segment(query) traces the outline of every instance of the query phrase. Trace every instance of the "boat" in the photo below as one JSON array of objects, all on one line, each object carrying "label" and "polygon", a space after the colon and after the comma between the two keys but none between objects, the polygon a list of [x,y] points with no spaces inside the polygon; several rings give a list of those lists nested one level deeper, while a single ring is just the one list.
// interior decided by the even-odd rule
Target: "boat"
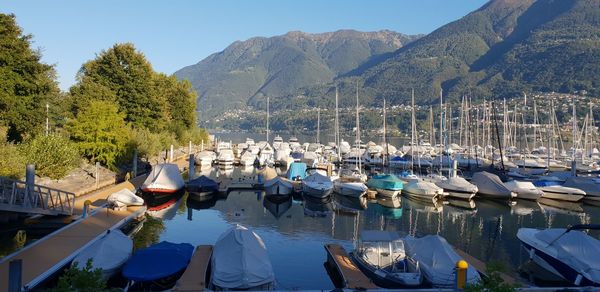
[{"label": "boat", "polygon": [[396,175],[390,174],[376,174],[371,177],[367,182],[367,186],[372,189],[376,190],[378,194],[385,196],[391,197],[398,196],[401,192],[404,187],[403,181],[399,179]]},{"label": "boat", "polygon": [[185,243],[175,243],[164,241],[143,249],[137,250],[127,262],[123,268],[122,275],[128,282],[126,290],[137,291],[165,290],[171,288],[187,267],[192,256],[194,248],[191,244]]},{"label": "boat", "polygon": [[133,248],[133,240],[119,230],[116,230],[110,230],[102,237],[79,253],[73,260],[71,265],[80,270],[86,268],[87,261],[91,259],[91,270],[101,269],[103,279],[107,280],[119,271],[123,265],[131,256]]},{"label": "boat", "polygon": [[292,203],[292,195],[282,196],[272,196],[268,195],[263,198],[263,205],[275,218],[279,218],[291,207]]},{"label": "boat", "polygon": [[539,180],[532,182],[536,187],[543,191],[543,198],[573,202],[577,202],[581,200],[585,197],[586,193],[582,190],[575,188],[562,186],[559,181],[551,180]]},{"label": "boat", "polygon": [[600,286],[600,241],[583,232],[578,231],[584,229],[600,229],[600,225],[577,225],[567,228],[551,228],[542,230],[530,228],[520,228],[517,233],[517,237],[521,242],[523,246],[529,253],[529,258],[546,270],[559,277],[576,286]]},{"label": "boat", "polygon": [[210,290],[273,290],[275,278],[270,259],[263,241],[256,233],[243,226],[236,224],[221,235],[216,242],[211,260],[211,277]]},{"label": "boat", "polygon": [[181,196],[162,196],[164,197],[150,198],[145,201],[147,205],[146,214],[147,214],[155,218],[159,218],[163,220],[170,220],[174,218],[181,202]]},{"label": "boat", "polygon": [[212,151],[210,151],[204,150],[197,154],[195,158],[195,163],[200,166],[203,167],[207,166],[211,166],[213,162],[216,158],[216,153]]},{"label": "boat", "polygon": [[155,165],[150,173],[144,182],[141,187],[142,191],[150,193],[161,194],[165,194],[174,193],[184,188],[185,184],[178,167],[176,164],[166,163]]},{"label": "boat", "polygon": [[518,196],[513,192],[507,188],[497,175],[484,171],[474,173],[471,182],[478,187],[478,195],[481,196],[493,199],[509,200]]},{"label": "boat", "polygon": [[[438,235],[429,235],[419,238],[408,236],[404,238],[406,249],[406,255],[412,258],[419,263],[420,268],[426,281],[435,288],[454,288],[456,284],[456,263],[462,259],[454,250],[452,246],[442,237]],[[480,276],[477,270],[468,264],[467,275],[467,285],[474,285],[480,281]]]},{"label": "boat", "polygon": [[118,191],[108,196],[107,201],[110,205],[119,209],[124,207],[131,206],[140,206],[144,204],[144,199],[140,197],[135,194],[130,190],[126,188]]},{"label": "boat", "polygon": [[512,180],[504,183],[504,185],[512,192],[517,194],[517,198],[521,199],[532,200],[537,200],[542,196],[544,192],[535,187],[531,182],[527,181],[523,181]]},{"label": "boat", "polygon": [[357,198],[365,196],[368,188],[363,182],[345,179],[346,178],[339,178],[334,181],[334,192],[341,195],[353,197]]},{"label": "boat", "polygon": [[444,180],[440,180],[434,183],[448,193],[447,197],[459,198],[460,199],[471,200],[475,195],[478,191],[477,186],[473,185],[463,178],[458,176],[454,176]]},{"label": "boat", "polygon": [[444,190],[433,183],[419,179],[410,180],[405,186],[404,184],[404,194],[410,197],[413,197],[419,199],[424,199],[428,201],[436,201],[444,196]]},{"label": "boat", "polygon": [[233,168],[235,157],[232,149],[222,149],[219,153],[217,160],[219,167],[223,169],[229,169]]},{"label": "boat", "polygon": [[250,151],[246,150],[247,151],[244,151],[240,158],[240,165],[245,166],[249,166],[254,165],[255,162],[258,156]]},{"label": "boat", "polygon": [[297,162],[293,162],[294,163],[291,163],[289,169],[288,167],[287,176],[288,180],[295,181],[300,181],[304,179],[306,175],[307,166],[305,163]]},{"label": "boat", "polygon": [[416,288],[422,285],[423,279],[419,263],[411,257],[406,254],[404,242],[398,233],[394,232],[373,230],[364,230],[361,233],[355,249],[350,255],[352,259],[363,273],[364,273],[377,285],[381,287],[390,289],[403,288]]},{"label": "boat", "polygon": [[584,202],[587,203],[596,205],[600,204],[600,178],[596,177],[569,177],[562,186],[576,188],[581,190],[585,192]]},{"label": "boat", "polygon": [[201,197],[210,196],[217,192],[219,188],[219,184],[214,180],[204,175],[199,177],[192,180],[188,182],[186,186],[189,194],[189,196],[197,197]]},{"label": "boat", "polygon": [[333,183],[330,177],[326,176],[322,174],[317,171],[309,175],[302,180],[302,190],[305,195],[317,198],[325,198],[330,196],[333,191]]},{"label": "boat", "polygon": [[291,195],[294,189],[292,182],[284,178],[275,175],[275,177],[264,182],[264,189],[267,196],[278,195]]}]

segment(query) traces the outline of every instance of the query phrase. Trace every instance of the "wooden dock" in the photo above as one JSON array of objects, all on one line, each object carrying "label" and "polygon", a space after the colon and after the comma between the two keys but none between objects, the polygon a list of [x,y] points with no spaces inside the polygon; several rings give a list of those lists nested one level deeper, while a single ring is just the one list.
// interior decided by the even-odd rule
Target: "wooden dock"
[{"label": "wooden dock", "polygon": [[[121,210],[111,210],[104,207],[106,197],[112,193],[125,188],[132,190],[143,181],[144,177],[139,177],[134,180],[115,185],[78,198],[75,204],[73,217],[79,219],[12,254],[0,260],[0,291],[8,291],[8,267],[11,260],[22,259],[22,282],[25,287],[33,288],[47,278],[69,263],[79,252],[103,236],[107,230],[117,229],[131,220],[144,214],[146,208],[142,206],[131,207]],[[84,202],[89,199],[92,203],[88,217],[81,219]]]},{"label": "wooden dock", "polygon": [[213,249],[213,245],[198,245],[190,262],[184,273],[178,281],[172,291],[204,291],[207,287],[207,280],[210,276],[208,273]]},{"label": "wooden dock", "polygon": [[325,249],[328,255],[328,262],[330,266],[335,267],[341,278],[345,289],[360,290],[375,289],[379,289],[367,276],[363,274],[361,270],[352,262],[344,248],[337,244],[326,244]]},{"label": "wooden dock", "polygon": [[[481,273],[485,275],[486,267],[485,263],[463,251],[455,247],[454,248],[454,249],[458,255],[464,259],[467,263],[471,265]],[[499,273],[500,277],[504,280],[505,283],[513,285],[515,284],[519,284],[519,282],[514,278],[504,273]]]}]

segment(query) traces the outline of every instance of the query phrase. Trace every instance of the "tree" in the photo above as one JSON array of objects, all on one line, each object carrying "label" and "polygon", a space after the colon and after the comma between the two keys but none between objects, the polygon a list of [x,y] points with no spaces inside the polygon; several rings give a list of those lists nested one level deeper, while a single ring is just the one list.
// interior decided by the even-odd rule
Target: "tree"
[{"label": "tree", "polygon": [[51,134],[47,136],[39,135],[32,139],[21,145],[20,150],[27,163],[31,163],[35,164],[37,173],[41,176],[46,176],[55,179],[60,179],[66,175],[81,163],[81,157],[78,152],[76,147],[68,138],[55,134]]},{"label": "tree", "polygon": [[89,103],[88,107],[84,108],[78,113],[76,118],[68,123],[67,127],[73,141],[75,141],[81,153],[93,162],[97,161],[114,169],[118,160],[126,154],[127,150],[126,145],[128,141],[129,129],[125,121],[125,115],[119,112],[117,105],[106,101],[93,100]]},{"label": "tree", "polygon": [[167,115],[165,98],[157,94],[155,86],[155,73],[143,54],[137,51],[131,43],[116,44],[109,49],[100,53],[96,59],[89,61],[83,65],[78,74],[78,83],[71,88],[71,95],[81,96],[89,101],[97,99],[107,100],[105,91],[110,91],[115,95],[119,110],[125,114],[125,121],[137,128],[145,127],[155,131],[160,131],[166,128]]},{"label": "tree", "polygon": [[23,35],[20,27],[16,23],[15,15],[0,14],[0,76],[3,76],[0,80],[0,126],[8,127],[8,140],[19,142],[28,137],[34,136],[36,132],[40,132],[43,128],[43,123],[45,119],[45,105],[60,93],[55,80],[55,73],[53,67],[40,62],[41,54],[30,48],[32,35]]}]

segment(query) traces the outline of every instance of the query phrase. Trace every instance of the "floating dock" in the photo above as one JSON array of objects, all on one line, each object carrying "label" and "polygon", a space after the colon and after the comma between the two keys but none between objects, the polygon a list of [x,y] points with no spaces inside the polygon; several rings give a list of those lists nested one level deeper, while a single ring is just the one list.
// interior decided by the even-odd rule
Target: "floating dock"
[{"label": "floating dock", "polygon": [[327,261],[330,266],[335,268],[341,277],[344,287],[341,288],[356,290],[377,289],[381,289],[373,283],[367,276],[363,274],[361,270],[352,262],[344,248],[337,244],[326,244],[325,247],[328,257]]},{"label": "floating dock", "polygon": [[[119,228],[131,220],[144,214],[146,208],[142,206],[131,207],[121,210],[112,210],[104,207],[105,199],[112,193],[125,188],[135,191],[135,185],[145,177],[139,177],[131,182],[126,182],[106,188],[85,196],[78,198],[74,205],[73,217],[79,219],[60,229],[0,260],[0,291],[8,291],[9,262],[18,259],[22,260],[22,283],[25,288],[33,288],[50,276],[54,274],[71,261],[79,252],[105,235],[107,230],[113,230]],[[86,218],[82,218],[84,201],[91,200],[90,213]]]},{"label": "floating dock", "polygon": [[178,281],[172,291],[204,291],[207,287],[207,280],[209,277],[208,273],[213,249],[213,245],[201,245],[197,246],[190,262],[184,273]]}]

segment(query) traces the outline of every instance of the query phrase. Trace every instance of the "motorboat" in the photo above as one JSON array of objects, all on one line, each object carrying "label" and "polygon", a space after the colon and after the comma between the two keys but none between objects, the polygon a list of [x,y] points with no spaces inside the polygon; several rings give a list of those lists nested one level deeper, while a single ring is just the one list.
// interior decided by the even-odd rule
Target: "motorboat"
[{"label": "motorboat", "polygon": [[302,181],[302,190],[305,195],[317,198],[325,198],[330,196],[333,191],[333,183],[331,178],[316,171],[306,177]]},{"label": "motorboat", "polygon": [[215,291],[222,290],[272,290],[274,287],[275,278],[273,269],[263,240],[254,232],[243,226],[236,224],[221,235],[216,242],[211,260],[211,278],[210,289]]},{"label": "motorboat", "polygon": [[304,179],[306,175],[307,165],[304,163],[298,162],[295,162],[291,163],[287,171],[287,176],[288,180],[295,181],[300,181]]},{"label": "motorboat", "polygon": [[478,191],[478,188],[463,178],[458,176],[454,176],[444,180],[439,180],[434,184],[443,189],[448,193],[447,197],[459,198],[460,199],[471,200],[475,195]]},{"label": "motorboat", "polygon": [[385,196],[390,197],[398,196],[404,188],[404,184],[402,180],[399,179],[396,175],[390,174],[376,174],[371,177],[367,182],[367,186],[372,189],[376,190],[378,194]]},{"label": "motorboat", "polygon": [[585,192],[585,196],[583,200],[587,203],[596,205],[600,204],[600,178],[596,177],[569,177],[562,186],[576,188],[581,190]]},{"label": "motorboat", "polygon": [[528,252],[530,259],[546,270],[559,277],[576,286],[600,286],[600,240],[578,230],[587,229],[600,229],[600,225],[575,225],[568,228],[551,228],[542,230],[529,228],[520,228],[517,233],[517,237]]},{"label": "motorboat", "polygon": [[411,180],[404,185],[404,194],[410,197],[413,197],[419,199],[424,199],[428,201],[436,201],[444,196],[444,190],[431,182],[425,181],[418,179],[414,180]]},{"label": "motorboat", "polygon": [[195,156],[195,164],[199,165],[202,167],[208,166],[212,165],[212,164],[216,158],[216,153],[212,151],[205,150],[200,152]]},{"label": "motorboat", "polygon": [[150,173],[144,182],[141,187],[142,191],[150,193],[160,194],[163,193],[174,193],[184,188],[185,183],[178,167],[176,164],[166,163],[155,165]]},{"label": "motorboat", "polygon": [[91,260],[91,270],[101,269],[103,279],[107,280],[108,279],[119,271],[123,265],[131,256],[133,248],[133,243],[132,239],[117,229],[117,230],[108,231],[106,234],[77,254],[77,255],[72,262],[72,266],[76,266],[77,269],[81,270],[86,268],[87,262]]},{"label": "motorboat", "polygon": [[422,285],[423,279],[419,263],[411,257],[406,254],[405,245],[399,234],[395,232],[372,230],[364,230],[361,233],[355,249],[350,255],[352,259],[360,269],[364,273],[378,286],[391,289],[400,288],[415,288]]},{"label": "motorboat", "polygon": [[229,169],[233,168],[235,157],[232,149],[222,149],[219,153],[217,160],[218,162],[219,167],[223,169]]},{"label": "motorboat", "polygon": [[517,197],[517,194],[508,189],[500,179],[497,175],[484,171],[474,173],[471,182],[478,187],[478,195],[484,197],[495,199],[506,200],[510,200]]},{"label": "motorboat", "polygon": [[249,166],[254,165],[255,162],[257,158],[257,155],[254,154],[250,151],[244,151],[241,156],[240,159],[240,165],[245,166]]},{"label": "motorboat", "polygon": [[197,197],[210,196],[217,192],[219,188],[219,184],[214,180],[204,175],[199,177],[192,180],[187,183],[187,189],[190,196]]},{"label": "motorboat", "polygon": [[[404,237],[404,241],[406,248],[406,255],[418,262],[421,271],[426,281],[435,288],[454,288],[456,284],[456,263],[462,259],[455,251],[451,245],[442,237],[438,235],[428,235],[420,238],[416,238],[411,236]],[[473,285],[479,282],[481,278],[478,271],[472,265],[468,265],[467,274],[467,285]]]},{"label": "motorboat", "polygon": [[194,248],[191,244],[185,243],[175,243],[164,241],[143,249],[137,250],[124,266],[122,272],[123,277],[128,280],[127,289],[134,291],[150,291],[159,289],[163,290],[171,288],[187,267],[192,256]]},{"label": "motorboat", "polygon": [[517,194],[517,198],[521,199],[532,200],[537,200],[545,193],[541,190],[540,190],[532,183],[528,181],[523,181],[512,180],[504,183],[504,185],[512,192]]},{"label": "motorboat", "polygon": [[288,180],[288,179],[277,176],[264,182],[264,189],[267,196],[272,195],[289,195],[293,193],[294,187],[291,181]]},{"label": "motorboat", "polygon": [[343,178],[339,178],[334,181],[334,192],[346,196],[355,197],[357,198],[366,195],[368,188],[365,184],[361,182],[351,181],[344,180]]},{"label": "motorboat", "polygon": [[126,188],[118,191],[108,196],[107,201],[110,205],[120,209],[121,208],[129,206],[140,206],[144,204],[144,199],[138,196],[130,190]]},{"label": "motorboat", "polygon": [[561,185],[559,181],[551,180],[539,180],[532,183],[543,192],[542,198],[558,200],[573,202],[577,202],[581,200],[585,197],[586,193],[582,190],[572,187],[568,187]]}]

